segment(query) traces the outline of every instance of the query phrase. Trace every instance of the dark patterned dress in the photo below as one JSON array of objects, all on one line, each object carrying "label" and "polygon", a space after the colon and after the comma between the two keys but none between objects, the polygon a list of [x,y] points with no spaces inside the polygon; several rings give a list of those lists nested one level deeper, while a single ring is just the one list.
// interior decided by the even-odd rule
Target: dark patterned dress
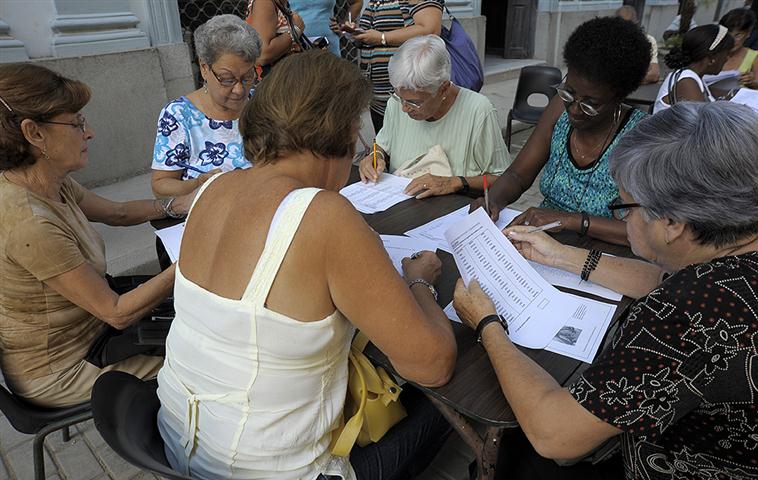
[{"label": "dark patterned dress", "polygon": [[572,395],[595,416],[623,430],[622,442],[626,479],[758,479],[758,251],[742,255],[719,258],[707,263],[687,267],[668,278],[660,287],[633,304],[611,345],[570,389]]}]

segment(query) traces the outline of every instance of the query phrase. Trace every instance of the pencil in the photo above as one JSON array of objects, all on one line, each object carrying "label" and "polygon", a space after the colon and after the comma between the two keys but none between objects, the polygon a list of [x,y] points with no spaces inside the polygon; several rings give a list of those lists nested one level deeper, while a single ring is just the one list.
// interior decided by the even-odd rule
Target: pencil
[{"label": "pencil", "polygon": [[373,146],[373,166],[375,172],[377,169],[377,145],[375,140],[374,139]]},{"label": "pencil", "polygon": [[488,193],[488,181],[487,176],[485,173],[483,176],[484,200],[485,198],[485,210],[488,215],[490,214],[489,202]]},{"label": "pencil", "polygon": [[561,221],[557,221],[544,225],[531,228],[527,233],[532,233],[549,230],[558,227],[562,225]]}]

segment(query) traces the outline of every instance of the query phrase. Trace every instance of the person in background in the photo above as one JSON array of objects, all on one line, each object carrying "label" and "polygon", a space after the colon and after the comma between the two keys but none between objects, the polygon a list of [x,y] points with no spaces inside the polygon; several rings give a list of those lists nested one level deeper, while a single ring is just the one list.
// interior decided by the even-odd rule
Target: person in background
[{"label": "person in background", "polygon": [[[329,43],[328,49],[336,56],[340,56],[340,46],[336,28],[333,28],[333,19],[336,0],[290,0],[290,7],[299,14],[307,28],[306,34],[310,37],[325,37]],[[362,2],[359,0],[352,0],[349,9],[353,18],[358,18],[362,7]]]},{"label": "person in background", "polygon": [[374,95],[370,107],[372,121],[376,133],[381,130],[386,106],[393,89],[389,78],[388,67],[390,58],[405,41],[416,36],[431,34],[439,35],[441,31],[444,0],[370,0],[356,25],[346,25],[352,29],[358,27],[364,31],[353,34],[354,39],[358,42],[361,48],[361,67],[372,83]]},{"label": "person in background", "polygon": [[255,62],[261,52],[261,41],[255,30],[235,15],[222,15],[211,18],[194,32],[195,46],[204,83],[201,88],[168,103],[160,112],[153,156],[151,186],[156,197],[165,197],[185,194],[194,190],[215,173],[250,167],[251,163],[245,158],[241,137],[238,130],[238,118],[249,97],[250,90],[256,78]]},{"label": "person in background", "polygon": [[292,34],[287,18],[282,10],[291,8],[287,0],[249,0],[246,22],[260,35],[261,43],[261,50],[255,64],[260,76],[267,74],[270,69],[277,61],[290,53],[298,52],[302,49],[295,39],[302,35],[305,30],[305,23],[298,13],[293,10],[292,15],[293,26],[296,31]]},{"label": "person in background", "polygon": [[[658,47],[656,39],[651,35],[646,33],[646,36],[651,46],[651,61],[646,74],[641,84],[657,83],[660,79],[660,72],[658,58]],[[616,10],[616,16],[633,23],[639,26],[639,22],[635,8],[629,5],[625,5]]]},{"label": "person in background", "polygon": [[498,122],[496,110],[484,95],[455,85],[450,81],[451,61],[443,39],[435,35],[425,35],[407,40],[389,61],[389,75],[394,92],[388,103],[383,126],[376,138],[378,158],[374,169],[373,153],[365,157],[359,165],[361,179],[375,181],[386,168],[391,174],[407,162],[425,155],[432,147],[440,145],[447,158],[452,176],[441,176],[427,173],[417,177],[406,187],[406,193],[421,198],[458,192],[466,193],[469,189],[483,191],[483,177],[488,174],[490,183],[510,165],[510,156],[504,142]]},{"label": "person in background", "polygon": [[[758,477],[755,433],[758,426],[758,396],[756,392],[756,364],[758,357],[758,163],[754,158],[758,148],[758,114],[749,107],[728,102],[701,103],[685,102],[645,119],[622,139],[611,158],[611,171],[620,188],[619,202],[609,206],[618,218],[624,218],[633,252],[644,260],[614,257],[561,244],[543,233],[531,233],[524,227],[511,227],[504,232],[525,258],[577,274],[587,270],[590,280],[637,299],[626,311],[609,344],[571,386],[564,388],[512,344],[499,322],[480,324],[481,319],[495,313],[494,305],[474,280],[467,289],[459,279],[453,304],[461,319],[480,335],[507,400],[524,435],[520,441],[502,442],[500,471],[510,479],[664,479],[693,478],[749,479]],[[596,466],[586,463],[561,468],[549,459],[575,459],[586,455],[606,440],[621,435],[621,459]],[[598,259],[594,270],[585,262],[591,257]]]},{"label": "person in background", "polygon": [[105,244],[90,222],[119,226],[137,225],[151,220],[186,214],[194,194],[160,200],[110,201],[82,187],[69,175],[86,167],[88,163],[88,145],[94,134],[81,111],[90,100],[91,92],[85,83],[64,77],[42,66],[29,63],[0,65],[0,246],[0,354],[3,375],[11,391],[35,404],[47,407],[64,407],[88,401],[96,378],[107,370],[125,371],[142,378],[153,378],[162,364],[162,349],[135,345],[137,331],[131,328],[172,292],[175,268],[170,268],[127,293],[118,290],[106,273]]},{"label": "person in background", "polygon": [[735,43],[725,26],[711,24],[694,28],[684,35],[681,47],[675,47],[665,56],[665,62],[672,70],[662,82],[654,107],[654,113],[668,108],[674,103],[684,101],[707,102],[716,100],[701,77],[706,74],[716,74],[720,72]]},{"label": "person in background", "polygon": [[734,46],[722,68],[723,71],[737,70],[740,74],[740,84],[747,88],[758,89],[758,50],[753,50],[745,47],[745,42],[751,35],[756,23],[756,15],[750,10],[742,8],[730,11],[721,18],[720,24],[726,27],[734,40]]},{"label": "person in background", "polygon": [[[512,221],[514,225],[538,226],[560,221],[562,225],[556,230],[568,230],[617,244],[625,244],[627,240],[624,223],[614,219],[605,206],[618,196],[618,188],[608,170],[608,159],[620,139],[635,127],[646,114],[623,104],[624,99],[639,86],[648,69],[651,51],[650,44],[641,29],[636,25],[617,17],[600,17],[583,23],[569,37],[563,52],[567,73],[527,142],[513,162],[489,190],[489,211],[494,221],[498,218],[500,210],[519,199],[531,186],[541,173],[540,190],[545,199],[538,208],[530,208]],[[472,210],[484,205],[484,197],[472,202]]]},{"label": "person in background", "polygon": [[353,448],[348,459],[330,454],[331,434],[341,420],[348,383],[348,354],[356,327],[384,352],[401,377],[422,385],[441,386],[450,379],[456,359],[456,342],[449,321],[437,303],[433,286],[441,271],[441,262],[433,252],[423,252],[403,260],[404,278],[395,270],[378,236],[339,192],[349,177],[361,115],[371,98],[370,84],[356,66],[325,51],[309,51],[284,58],[261,83],[242,115],[240,128],[248,154],[257,160],[252,169],[216,176],[203,186],[186,225],[175,283],[175,317],[166,344],[166,362],[158,377],[158,424],[171,466],[197,479],[241,478],[377,480],[414,478],[431,461],[452,429],[420,391],[405,383],[400,398],[409,415],[390,429],[378,443]]},{"label": "person in background", "polygon": [[[666,41],[674,37],[680,36],[692,29],[698,26],[694,19],[694,16],[697,10],[697,4],[696,0],[678,0],[678,10],[677,14],[670,24],[665,30],[662,35],[663,39]],[[684,19],[684,23],[688,23],[688,26],[682,25]]]}]

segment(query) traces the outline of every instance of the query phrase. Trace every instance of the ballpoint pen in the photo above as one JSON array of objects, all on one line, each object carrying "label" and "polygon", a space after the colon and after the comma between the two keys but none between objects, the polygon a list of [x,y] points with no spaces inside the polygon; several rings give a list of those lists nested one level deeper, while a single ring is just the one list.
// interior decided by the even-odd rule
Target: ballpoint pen
[{"label": "ballpoint pen", "polygon": [[562,225],[561,221],[555,221],[548,224],[534,227],[527,231],[526,233],[532,233],[549,230],[558,227]]},{"label": "ballpoint pen", "polygon": [[485,206],[485,210],[488,216],[490,214],[488,188],[488,181],[487,176],[485,173],[483,176],[483,186],[484,192]]}]

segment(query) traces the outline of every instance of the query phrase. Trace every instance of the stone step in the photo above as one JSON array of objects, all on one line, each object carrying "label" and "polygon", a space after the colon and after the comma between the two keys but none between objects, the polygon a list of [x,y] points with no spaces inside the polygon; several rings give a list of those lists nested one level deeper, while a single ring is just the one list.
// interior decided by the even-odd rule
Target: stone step
[{"label": "stone step", "polygon": [[544,65],[546,61],[534,59],[506,59],[493,55],[485,55],[484,70],[485,79],[483,83],[487,84],[494,83],[518,78],[520,74],[521,69],[526,66]]}]

